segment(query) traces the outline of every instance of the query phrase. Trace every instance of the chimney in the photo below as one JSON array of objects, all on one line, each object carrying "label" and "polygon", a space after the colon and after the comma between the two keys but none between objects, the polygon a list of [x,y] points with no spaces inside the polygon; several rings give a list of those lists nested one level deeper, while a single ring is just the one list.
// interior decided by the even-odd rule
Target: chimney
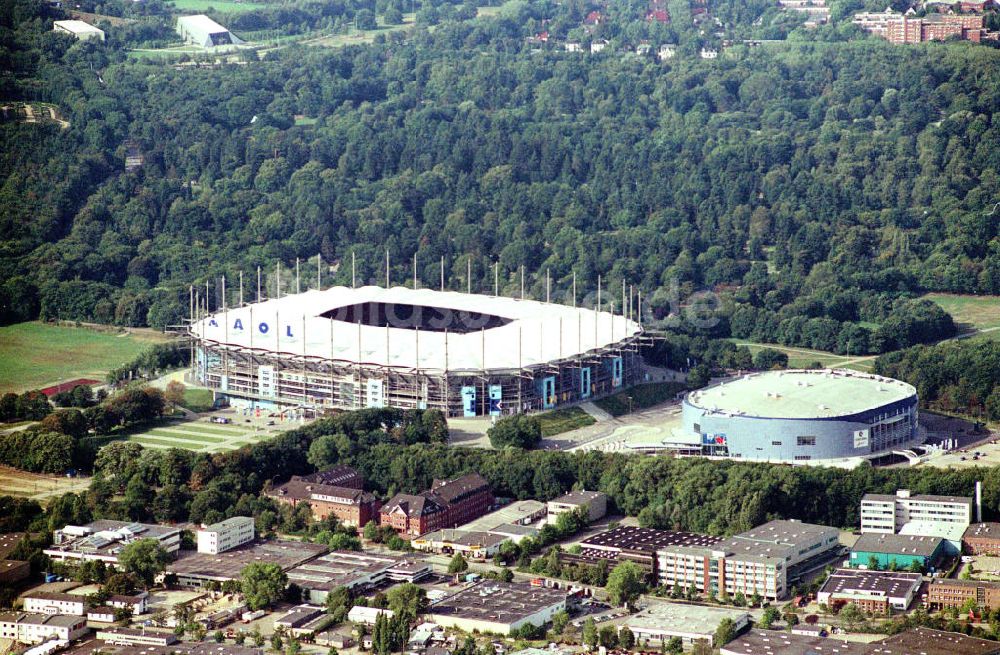
[{"label": "chimney", "polygon": [[976,520],[977,524],[982,522],[982,506],[981,489],[982,491],[981,481],[977,480],[975,490],[975,500]]}]

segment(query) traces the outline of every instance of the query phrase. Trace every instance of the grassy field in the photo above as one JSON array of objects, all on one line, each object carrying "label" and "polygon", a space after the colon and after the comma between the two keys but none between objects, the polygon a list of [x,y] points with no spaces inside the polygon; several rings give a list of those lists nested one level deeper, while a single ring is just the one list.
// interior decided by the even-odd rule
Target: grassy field
[{"label": "grassy field", "polygon": [[543,437],[549,437],[596,423],[596,420],[579,407],[570,407],[541,413],[536,416],[541,424]]},{"label": "grassy field", "polygon": [[938,293],[931,293],[922,297],[934,302],[951,315],[962,331],[995,329],[1000,330],[1000,296],[973,296]]},{"label": "grassy field", "polygon": [[235,13],[248,12],[264,8],[269,5],[257,2],[239,2],[232,0],[172,0],[172,4],[180,11],[186,11],[202,13],[211,10],[222,13]]},{"label": "grassy field", "polygon": [[685,385],[677,382],[658,382],[638,385],[626,391],[593,401],[595,405],[612,415],[617,417],[633,411],[637,411],[657,405],[673,398],[676,394],[685,389]]},{"label": "grassy field", "polygon": [[212,410],[214,405],[214,400],[212,391],[205,389],[192,388],[188,387],[185,391],[183,403],[183,407],[194,412],[206,412]]},{"label": "grassy field", "polygon": [[341,47],[348,45],[371,43],[378,34],[386,34],[396,31],[411,29],[415,22],[415,13],[403,13],[403,23],[398,25],[387,25],[382,22],[382,18],[378,16],[378,28],[370,30],[353,31],[348,34],[337,34],[304,40],[302,43],[310,45],[325,47]]},{"label": "grassy field", "polygon": [[177,448],[203,452],[217,452],[235,449],[251,443],[274,437],[275,433],[263,431],[256,432],[248,425],[236,423],[227,425],[210,423],[204,419],[195,420],[177,419],[169,419],[153,427],[146,426],[143,430],[128,435],[127,439],[147,447],[160,449]]},{"label": "grassy field", "polygon": [[69,478],[61,476],[31,473],[0,465],[0,495],[5,495],[32,498],[40,501],[44,501],[49,498],[71,492],[83,492],[89,487],[90,479],[85,477]]},{"label": "grassy field", "polygon": [[0,328],[0,393],[41,388],[64,380],[89,377],[102,380],[107,371],[128,361],[152,343],[165,341],[167,337],[151,331],[139,331],[121,335],[110,332],[101,332],[94,329],[52,325],[39,322],[28,322]]},{"label": "grassy field", "polygon": [[729,339],[739,346],[746,346],[753,355],[765,348],[777,350],[788,355],[789,359],[789,368],[805,368],[816,362],[827,368],[847,368],[865,372],[871,370],[875,356],[845,356],[823,351],[773,344],[754,343],[736,339]]}]

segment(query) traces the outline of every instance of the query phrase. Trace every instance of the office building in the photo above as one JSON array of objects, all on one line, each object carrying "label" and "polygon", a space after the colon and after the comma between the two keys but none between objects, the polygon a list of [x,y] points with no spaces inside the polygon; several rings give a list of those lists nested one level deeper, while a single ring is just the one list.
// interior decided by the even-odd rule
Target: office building
[{"label": "office building", "polygon": [[252,542],[255,538],[255,528],[254,519],[250,517],[233,517],[205,527],[197,532],[197,549],[199,553],[216,554],[227,551],[247,543]]},{"label": "office building", "polygon": [[554,522],[561,513],[573,511],[583,508],[587,513],[588,521],[592,522],[604,517],[607,510],[607,495],[602,492],[590,491],[572,491],[547,503],[547,509],[550,522]]},{"label": "office building", "polygon": [[[342,524],[362,529],[368,522],[379,518],[379,503],[373,494],[364,491],[358,486],[338,485],[322,482],[323,477],[319,474],[308,476],[294,476],[287,482],[264,493],[277,501],[294,507],[304,502],[311,507],[313,518],[320,521],[332,516],[336,517]],[[356,484],[354,480],[347,479],[349,485]],[[360,475],[356,480],[360,483]]]},{"label": "office building", "polygon": [[899,533],[906,524],[912,522],[919,522],[927,526],[941,525],[947,527],[959,525],[963,530],[971,524],[973,517],[973,501],[971,497],[966,497],[913,494],[908,490],[900,489],[895,495],[881,494],[866,494],[861,500],[861,530],[862,534],[875,533],[892,534]]},{"label": "office building", "polygon": [[927,585],[926,605],[933,610],[938,610],[951,607],[962,608],[970,599],[979,607],[990,611],[1000,608],[1000,582],[972,580],[934,578]]},{"label": "office building", "polygon": [[837,570],[830,575],[817,594],[817,602],[835,608],[848,604],[854,604],[864,611],[875,614],[885,614],[890,607],[903,612],[909,608],[922,583],[922,575],[918,573],[882,571],[873,571],[847,568]]},{"label": "office building", "polygon": [[974,523],[967,528],[962,539],[964,552],[971,555],[982,555],[1000,557],[1000,523]]},{"label": "office building", "polygon": [[733,595],[740,593],[749,598],[756,594],[765,599],[774,600],[785,598],[800,572],[820,566],[831,559],[840,549],[837,530],[826,526],[807,524],[796,521],[779,520],[773,521],[710,546],[669,546],[656,551],[660,584],[671,587],[677,585],[685,589],[691,588],[708,595]]},{"label": "office building", "polygon": [[415,495],[400,493],[391,498],[381,509],[381,524],[391,526],[403,536],[412,537],[443,528],[453,528],[477,518],[488,512],[493,502],[493,495],[486,480],[477,473],[471,473],[452,480],[435,480],[430,490]]}]

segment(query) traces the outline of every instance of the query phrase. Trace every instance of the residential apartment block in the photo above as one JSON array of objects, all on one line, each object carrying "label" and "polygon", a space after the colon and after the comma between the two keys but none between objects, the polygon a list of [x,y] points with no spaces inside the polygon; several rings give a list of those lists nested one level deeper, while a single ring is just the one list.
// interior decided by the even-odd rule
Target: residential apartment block
[{"label": "residential apartment block", "polygon": [[403,536],[416,536],[431,531],[454,527],[471,521],[488,512],[494,500],[490,487],[484,478],[476,472],[448,481],[435,480],[430,490],[415,495],[398,493],[381,508],[381,523],[392,527]]},{"label": "residential apartment block", "polygon": [[856,14],[851,21],[860,28],[877,35],[895,44],[909,44],[936,40],[957,39],[978,42],[986,38],[995,38],[994,33],[988,33],[984,28],[984,17],[980,14],[932,13],[922,17],[904,15],[888,10],[884,12],[864,12]]}]

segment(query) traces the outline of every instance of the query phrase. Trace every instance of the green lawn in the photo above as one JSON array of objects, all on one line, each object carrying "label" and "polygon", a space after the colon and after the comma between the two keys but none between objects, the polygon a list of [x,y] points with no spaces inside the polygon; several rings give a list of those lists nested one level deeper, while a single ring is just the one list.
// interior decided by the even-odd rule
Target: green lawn
[{"label": "green lawn", "polygon": [[537,414],[537,418],[541,424],[543,437],[549,437],[579,428],[594,424],[596,420],[579,407],[570,407]]},{"label": "green lawn", "polygon": [[130,360],[152,343],[165,341],[167,337],[147,330],[123,336],[112,332],[100,332],[94,329],[52,325],[39,322],[30,322],[0,327],[0,393],[41,388],[75,378],[90,378],[103,380],[107,371]]},{"label": "green lawn", "polygon": [[211,10],[222,13],[232,13],[249,12],[267,7],[268,5],[264,3],[254,2],[239,2],[232,0],[172,0],[173,5],[180,11],[186,11],[202,13]]},{"label": "green lawn", "polygon": [[213,392],[207,389],[192,388],[190,387],[185,390],[183,403],[183,407],[194,412],[203,412],[210,411],[214,405]]},{"label": "green lawn", "polygon": [[961,330],[968,331],[975,329],[981,329],[1000,328],[1000,296],[974,296],[939,293],[931,293],[922,297],[934,302],[951,315]]},{"label": "green lawn", "polygon": [[684,384],[677,382],[660,382],[638,385],[613,395],[593,401],[596,405],[613,416],[619,416],[635,411],[654,406],[671,399],[686,388]]},{"label": "green lawn", "polygon": [[806,368],[818,361],[821,366],[831,368],[847,368],[866,372],[870,371],[875,356],[848,356],[804,348],[774,344],[754,343],[739,339],[731,338],[730,340],[740,346],[746,346],[753,355],[765,348],[776,350],[787,354],[789,358],[788,368]]},{"label": "green lawn", "polygon": [[[151,448],[175,448],[208,452],[218,452],[231,450],[266,439],[273,438],[276,434],[269,432],[254,433],[250,426],[212,424],[203,419],[194,420],[184,419],[165,419],[157,423],[146,425],[116,433],[111,439],[126,439]],[[108,441],[104,439],[101,443]]]}]

